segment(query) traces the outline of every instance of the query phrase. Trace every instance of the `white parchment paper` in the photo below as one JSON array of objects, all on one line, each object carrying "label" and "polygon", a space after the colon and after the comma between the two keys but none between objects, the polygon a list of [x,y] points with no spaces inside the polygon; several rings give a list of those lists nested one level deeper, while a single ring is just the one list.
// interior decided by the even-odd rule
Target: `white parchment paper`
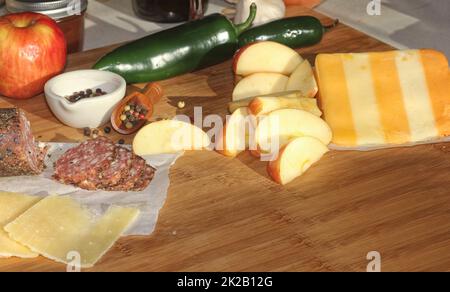
[{"label": "white parchment paper", "polygon": [[50,147],[49,152],[45,162],[47,168],[40,176],[13,177],[0,178],[0,191],[25,193],[25,194],[41,196],[54,195],[69,195],[79,202],[96,215],[101,215],[112,205],[138,208],[141,212],[139,217],[133,226],[127,231],[125,235],[150,235],[154,230],[158,217],[159,211],[162,207],[166,199],[169,185],[169,174],[170,168],[183,153],[167,154],[144,157],[148,164],[157,169],[154,177],[148,188],[141,192],[118,192],[96,191],[87,191],[71,186],[62,184],[52,179],[53,171],[53,164],[63,153],[78,144],[60,143],[47,143]]}]

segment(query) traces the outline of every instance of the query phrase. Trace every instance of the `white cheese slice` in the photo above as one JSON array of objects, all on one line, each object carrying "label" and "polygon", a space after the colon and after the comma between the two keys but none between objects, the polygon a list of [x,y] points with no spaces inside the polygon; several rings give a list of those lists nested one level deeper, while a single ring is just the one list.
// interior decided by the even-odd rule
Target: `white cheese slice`
[{"label": "white cheese slice", "polygon": [[35,196],[30,196],[22,194],[14,193],[0,192],[0,258],[18,257],[25,258],[33,258],[39,256],[26,247],[9,238],[7,233],[3,231],[3,227],[15,219],[40,200],[40,198]]},{"label": "white cheese slice", "polygon": [[73,254],[78,252],[80,261],[79,267],[84,268],[92,267],[111,247],[129,226],[135,221],[139,214],[139,209],[127,208],[112,206],[102,217],[97,218],[69,196],[51,196],[43,199],[5,227],[10,237],[20,243],[28,247],[33,251],[55,261],[67,264],[78,265],[72,261]]}]

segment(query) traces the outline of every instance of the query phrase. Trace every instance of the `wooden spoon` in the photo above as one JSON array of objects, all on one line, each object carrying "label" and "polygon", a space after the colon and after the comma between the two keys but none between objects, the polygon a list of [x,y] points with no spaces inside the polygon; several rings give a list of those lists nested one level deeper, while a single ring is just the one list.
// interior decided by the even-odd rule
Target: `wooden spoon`
[{"label": "wooden spoon", "polygon": [[[144,88],[143,92],[135,92],[125,97],[118,105],[114,110],[111,117],[111,123],[114,129],[119,133],[124,135],[128,135],[134,133],[144,126],[151,117],[153,113],[153,106],[160,100],[163,95],[163,90],[159,83],[150,83]],[[120,118],[124,112],[124,108],[131,103],[132,103],[144,106],[148,111],[144,119],[137,121],[132,128],[126,128],[124,123]]]}]

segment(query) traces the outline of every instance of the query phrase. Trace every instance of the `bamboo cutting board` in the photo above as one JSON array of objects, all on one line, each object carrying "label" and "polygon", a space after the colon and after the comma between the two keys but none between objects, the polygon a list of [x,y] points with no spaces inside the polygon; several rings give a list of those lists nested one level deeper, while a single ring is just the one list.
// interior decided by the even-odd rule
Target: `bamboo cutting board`
[{"label": "bamboo cutting board", "polygon": [[[168,199],[160,214],[157,227],[152,236],[122,238],[91,271],[365,271],[368,263],[366,256],[371,250],[381,253],[382,271],[450,271],[450,145],[441,144],[369,152],[331,152],[303,176],[287,186],[280,186],[272,182],[266,174],[265,165],[246,154],[232,160],[213,152],[186,153],[172,169]],[[156,118],[167,118],[179,113],[193,115],[193,106],[202,106],[204,115],[214,113],[225,117],[233,86],[230,61],[207,69],[162,82],[167,96],[156,107]],[[31,121],[34,133],[42,141],[80,141],[84,139],[82,131],[68,128],[60,124],[49,111],[42,96],[28,101],[15,101],[0,99],[0,107],[15,105],[24,109]],[[341,25],[326,35],[321,44],[298,51],[312,62],[318,52],[357,52],[386,50],[390,47],[348,27]],[[32,260],[0,259],[0,271],[65,271],[64,266],[42,258]],[[68,70],[88,68],[110,47],[69,56]],[[288,15],[312,14],[328,24],[332,20],[300,7],[289,7]],[[186,102],[186,108],[180,111],[175,106],[180,99]],[[130,86],[130,91],[143,86]]]}]

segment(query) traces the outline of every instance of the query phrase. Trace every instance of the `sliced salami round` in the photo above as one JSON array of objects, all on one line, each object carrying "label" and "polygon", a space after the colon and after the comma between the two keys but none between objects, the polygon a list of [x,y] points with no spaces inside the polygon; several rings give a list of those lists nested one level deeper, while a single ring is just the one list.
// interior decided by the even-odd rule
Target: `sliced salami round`
[{"label": "sliced salami round", "polygon": [[133,190],[134,187],[137,182],[141,178],[144,173],[145,168],[146,164],[145,160],[140,157],[136,156],[135,156],[132,162],[131,167],[129,171],[127,176],[122,179],[117,185],[112,186],[107,190],[114,191],[126,191]]},{"label": "sliced salami round", "polygon": [[150,165],[146,165],[143,173],[140,179],[137,181],[132,190],[135,191],[141,191],[147,188],[154,176],[156,170],[152,167]]},{"label": "sliced salami round", "polygon": [[134,157],[133,153],[129,150],[125,148],[121,147],[115,147],[115,158],[109,166],[109,167],[100,173],[98,177],[100,179],[99,188],[110,188],[113,186],[119,185],[121,182],[127,179],[131,170],[132,170]]},{"label": "sliced salami round", "polygon": [[145,160],[133,154],[129,149],[115,145],[112,141],[103,137],[87,141],[69,150],[56,162],[54,178],[61,182],[74,185],[84,189],[91,190],[101,189],[111,191],[127,191],[142,190],[146,188],[152,179],[154,174],[154,169],[146,164]]},{"label": "sliced salami round", "polygon": [[99,170],[106,169],[114,161],[115,147],[113,142],[106,138],[101,137],[96,139],[87,141],[76,147],[70,149],[56,162],[55,169],[55,178],[60,181],[67,184],[83,184],[79,187],[90,189],[96,188],[91,184],[97,179]]}]

